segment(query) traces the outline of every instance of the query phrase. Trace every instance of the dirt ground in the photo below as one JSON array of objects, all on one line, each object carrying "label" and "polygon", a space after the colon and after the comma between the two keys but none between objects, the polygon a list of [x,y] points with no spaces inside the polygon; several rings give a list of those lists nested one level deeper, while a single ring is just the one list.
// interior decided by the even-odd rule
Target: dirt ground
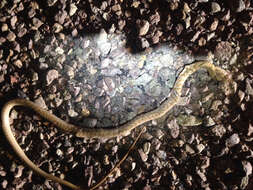
[{"label": "dirt ground", "polygon": [[[149,98],[150,105],[145,102],[138,103],[149,107],[136,109],[135,96],[131,106],[123,103],[124,99],[121,93],[119,99],[115,100],[114,86],[121,83],[114,79],[116,75],[126,76],[123,80],[127,80],[129,75],[136,76],[142,70],[134,66],[127,72],[123,69],[113,70],[100,58],[104,56],[94,53],[95,57],[88,59],[85,69],[96,76],[93,63],[104,67],[107,76],[94,88],[88,79],[93,80],[95,85],[99,78],[79,74],[84,62],[79,55],[88,57],[92,45],[86,43],[86,37],[99,34],[103,28],[106,34],[121,35],[125,37],[125,46],[116,53],[102,49],[100,53],[116,57],[122,52],[128,52],[129,59],[145,55],[166,45],[177,52],[184,52],[176,60],[178,65],[185,55],[204,58],[208,55],[212,55],[215,64],[229,71],[237,85],[235,94],[228,96],[223,94],[220,84],[210,79],[205,72],[194,74],[186,83],[184,88],[185,102],[172,109],[170,113],[161,121],[148,122],[146,130],[129,156],[99,189],[160,189],[183,190],[197,189],[214,190],[231,190],[244,189],[249,190],[253,188],[252,168],[253,160],[253,60],[253,3],[249,0],[140,0],[133,1],[115,0],[100,1],[96,0],[81,1],[77,0],[24,0],[0,1],[0,109],[9,100],[19,97],[30,99],[59,117],[71,123],[88,125],[92,127],[109,124],[113,120],[115,125],[137,114],[159,105],[161,99],[154,100],[155,93],[164,92],[162,86],[156,89],[158,83],[152,83],[155,90],[144,85],[134,88],[134,94],[129,87],[124,96],[147,93],[142,99]],[[19,143],[30,159],[44,170],[88,189],[93,186],[111,170],[126,152],[138,133],[139,129],[134,130],[130,135],[106,140],[100,139],[81,139],[61,132],[27,108],[18,108],[11,112],[11,122],[13,131]],[[0,130],[0,187],[4,189],[68,189],[63,186],[39,176],[22,163],[13,151]],[[126,107],[126,118],[121,118],[122,113],[115,109],[117,101]],[[85,109],[92,111],[90,117],[83,120],[80,114]],[[164,69],[158,75],[162,77],[167,75]],[[148,65],[146,59],[142,65]],[[79,82],[72,83],[72,78]],[[96,52],[96,47],[92,51]]]}]

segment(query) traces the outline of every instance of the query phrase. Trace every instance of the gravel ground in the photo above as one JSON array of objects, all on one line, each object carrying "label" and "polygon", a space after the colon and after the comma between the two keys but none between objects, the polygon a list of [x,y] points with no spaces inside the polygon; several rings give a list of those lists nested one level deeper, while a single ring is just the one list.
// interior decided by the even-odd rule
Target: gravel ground
[{"label": "gravel ground", "polygon": [[[172,189],[176,190],[191,189],[245,189],[250,190],[253,186],[252,170],[253,158],[253,124],[252,120],[253,108],[253,42],[252,38],[253,26],[253,5],[250,0],[216,1],[201,0],[191,1],[174,0],[118,1],[73,1],[69,0],[25,1],[15,0],[11,2],[2,0],[0,4],[0,108],[7,101],[17,97],[28,98],[60,117],[69,122],[90,127],[99,127],[116,126],[129,120],[138,114],[154,109],[167,97],[178,74],[185,64],[211,56],[219,66],[232,72],[237,85],[237,92],[232,96],[223,95],[221,85],[209,77],[206,71],[199,71],[188,79],[185,85],[182,100],[179,105],[173,108],[165,117],[147,124],[147,129],[131,154],[118,170],[114,172],[100,189]],[[110,139],[79,139],[70,135],[63,134],[46,121],[27,109],[20,108],[12,111],[11,115],[14,134],[30,159],[46,171],[88,188],[96,184],[123,156],[138,133],[138,129],[133,131],[129,136]],[[4,138],[0,138],[0,187],[4,189],[65,189],[67,188],[36,175],[17,158]]]}]

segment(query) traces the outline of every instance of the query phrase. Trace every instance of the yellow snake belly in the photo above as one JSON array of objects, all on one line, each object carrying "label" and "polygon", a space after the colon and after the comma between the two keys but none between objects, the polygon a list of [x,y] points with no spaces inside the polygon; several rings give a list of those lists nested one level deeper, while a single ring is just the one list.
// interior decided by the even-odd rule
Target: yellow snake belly
[{"label": "yellow snake belly", "polygon": [[34,103],[28,100],[24,99],[15,99],[10,101],[5,104],[3,108],[1,113],[2,125],[3,131],[7,139],[12,147],[20,158],[33,170],[39,174],[49,179],[53,180],[69,187],[73,189],[81,189],[79,187],[59,178],[47,173],[36,166],[25,154],[21,148],[18,144],[11,130],[9,119],[10,112],[14,106],[23,106],[28,107],[32,109],[44,118],[50,121],[57,127],[64,131],[64,132],[73,134],[78,137],[85,138],[110,138],[122,135],[126,135],[133,129],[147,122],[152,120],[157,119],[163,116],[175,106],[179,101],[182,93],[182,89],[185,82],[189,76],[195,72],[200,69],[207,69],[211,77],[219,81],[225,82],[228,87],[232,81],[231,76],[228,72],[214,65],[208,61],[199,61],[189,65],[186,65],[178,77],[171,92],[166,100],[157,108],[149,112],[141,114],[137,116],[128,122],[124,124],[117,127],[105,128],[90,128],[80,127],[67,123],[49,112],[43,109]]}]

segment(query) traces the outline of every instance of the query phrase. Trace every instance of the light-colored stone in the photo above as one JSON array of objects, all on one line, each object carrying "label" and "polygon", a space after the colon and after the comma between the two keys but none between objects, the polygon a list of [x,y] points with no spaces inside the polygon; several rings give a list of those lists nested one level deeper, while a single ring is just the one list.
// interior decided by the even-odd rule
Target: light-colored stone
[{"label": "light-colored stone", "polygon": [[201,153],[205,148],[206,147],[202,144],[198,144],[196,147],[196,148],[198,151],[198,153]]},{"label": "light-colored stone", "polygon": [[61,47],[57,47],[55,50],[56,53],[61,55],[65,52],[64,51]]},{"label": "light-colored stone", "polygon": [[228,147],[232,147],[239,143],[240,141],[239,135],[236,133],[232,135],[226,140],[226,144]]},{"label": "light-colored stone", "polygon": [[71,3],[70,8],[69,15],[72,16],[76,13],[77,9],[78,9],[75,4]]},{"label": "light-colored stone", "polygon": [[19,60],[15,60],[14,63],[14,65],[18,67],[18,68],[22,68],[23,64],[22,64],[21,60],[17,59]]},{"label": "light-colored stone", "polygon": [[1,27],[1,31],[3,32],[8,31],[8,25],[5,23],[3,23]]},{"label": "light-colored stone", "polygon": [[143,20],[140,27],[139,31],[139,35],[142,36],[146,35],[149,29],[150,24],[149,23],[148,21],[144,20]]},{"label": "light-colored stone", "polygon": [[10,31],[7,36],[8,37],[6,37],[8,41],[12,42],[15,41],[16,37],[15,33],[14,33],[11,31]]},{"label": "light-colored stone", "polygon": [[211,2],[211,11],[212,13],[216,13],[221,11],[221,9],[220,5],[216,2]]},{"label": "light-colored stone", "polygon": [[191,126],[197,126],[202,124],[202,120],[201,119],[196,117],[197,116],[192,115],[180,114],[176,119],[178,124],[184,127]]},{"label": "light-colored stone", "polygon": [[46,78],[47,85],[50,85],[53,81],[54,80],[58,78],[59,76],[59,74],[57,70],[53,69],[51,71],[50,69],[47,73]]},{"label": "light-colored stone", "polygon": [[186,144],[185,147],[185,151],[190,154],[194,154],[196,152],[189,146],[191,145]]}]

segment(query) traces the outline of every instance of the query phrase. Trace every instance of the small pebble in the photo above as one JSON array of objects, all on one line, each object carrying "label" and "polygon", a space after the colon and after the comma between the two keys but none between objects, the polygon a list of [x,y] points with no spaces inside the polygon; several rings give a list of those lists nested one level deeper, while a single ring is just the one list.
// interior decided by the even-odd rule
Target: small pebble
[{"label": "small pebble", "polygon": [[75,109],[68,109],[68,114],[70,117],[74,117],[78,116],[78,113],[73,110]]},{"label": "small pebble", "polygon": [[196,147],[196,148],[198,151],[198,153],[201,153],[205,148],[206,147],[202,144],[198,144]]},{"label": "small pebble", "polygon": [[219,106],[222,105],[222,101],[220,100],[216,100],[214,101],[213,101],[210,109],[213,110],[218,110]]},{"label": "small pebble", "polygon": [[109,165],[110,164],[109,157],[108,155],[104,155],[104,157],[103,161],[104,165]]},{"label": "small pebble", "polygon": [[176,146],[179,147],[184,147],[182,146],[186,143],[182,140],[178,140],[177,142],[176,140]]},{"label": "small pebble", "polygon": [[146,155],[142,149],[138,149],[139,154],[143,162],[146,162],[148,159],[147,153]]},{"label": "small pebble", "polygon": [[239,90],[238,93],[239,99],[239,103],[243,101],[241,100],[243,100],[245,96],[245,92],[244,92],[241,90]]},{"label": "small pebble", "polygon": [[202,120],[193,115],[186,115],[183,114],[179,115],[176,119],[178,124],[184,127],[191,126],[197,126],[202,124]]},{"label": "small pebble", "polygon": [[190,154],[194,154],[195,152],[187,143],[185,146],[185,151]]},{"label": "small pebble", "polygon": [[14,65],[18,67],[18,68],[22,68],[23,64],[22,64],[21,60],[17,59],[19,60],[15,60],[14,63]]},{"label": "small pebble", "polygon": [[17,22],[18,21],[17,16],[13,16],[11,19],[11,25],[14,30],[15,28],[15,26]]},{"label": "small pebble", "polygon": [[210,126],[214,126],[215,125],[215,121],[209,116],[208,115],[205,119],[205,123],[204,121],[205,126],[210,127]]},{"label": "small pebble", "polygon": [[252,88],[253,82],[251,81],[247,78],[246,81],[246,88],[245,93],[251,95],[253,98],[253,86]]},{"label": "small pebble", "polygon": [[142,20],[140,24],[139,35],[142,36],[146,35],[149,29],[149,25],[150,26],[148,21],[144,20]]},{"label": "small pebble", "polygon": [[11,42],[15,41],[16,37],[15,33],[14,33],[11,31],[9,31],[9,32],[6,38],[7,38],[7,40]]},{"label": "small pebble", "polygon": [[6,188],[8,184],[8,181],[4,179],[1,184],[3,189],[7,189]]},{"label": "small pebble", "polygon": [[177,123],[176,119],[174,119],[170,121],[167,125],[170,131],[170,136],[171,134],[172,138],[177,138],[178,137],[180,132],[180,128],[178,124]]},{"label": "small pebble", "polygon": [[219,4],[215,2],[211,2],[211,11],[213,14],[221,11],[221,8]]},{"label": "small pebble", "polygon": [[1,27],[1,31],[3,32],[8,31],[8,25],[5,23],[3,23]]},{"label": "small pebble", "polygon": [[201,169],[203,169],[203,170],[209,167],[210,165],[210,157],[206,156],[202,157],[201,158]]},{"label": "small pebble", "polygon": [[58,0],[47,0],[47,3],[49,7],[54,5]]},{"label": "small pebble", "polygon": [[133,171],[136,167],[136,162],[132,162],[131,165],[131,171]]},{"label": "small pebble", "polygon": [[74,147],[69,147],[66,152],[68,154],[70,154],[74,152]]},{"label": "small pebble", "polygon": [[59,47],[58,46],[55,50],[56,53],[62,55],[64,52],[65,51],[61,48]]},{"label": "small pebble", "polygon": [[75,4],[71,3],[70,6],[70,8],[69,15],[72,16],[76,13],[77,9],[78,9]]},{"label": "small pebble", "polygon": [[143,152],[148,155],[151,147],[151,143],[150,142],[146,142],[145,144],[144,142],[143,148]]},{"label": "small pebble", "polygon": [[166,152],[162,150],[158,150],[156,153],[156,154],[158,157],[159,158],[163,160],[166,160],[167,156],[167,153]]},{"label": "small pebble", "polygon": [[226,140],[226,146],[231,147],[232,147],[237,144],[240,143],[240,139],[238,134],[236,133],[232,135]]},{"label": "small pebble", "polygon": [[243,168],[246,174],[246,176],[248,176],[252,174],[252,166],[250,162],[248,161],[242,161]]},{"label": "small pebble", "polygon": [[61,156],[62,158],[63,154],[62,150],[58,149],[57,148],[56,153],[60,158]]},{"label": "small pebble", "polygon": [[61,24],[57,23],[55,23],[52,28],[52,30],[54,33],[58,33],[62,31],[63,30],[63,26]]},{"label": "small pebble", "polygon": [[5,171],[1,170],[0,171],[0,176],[4,177],[4,175],[5,177],[7,173]]},{"label": "small pebble", "polygon": [[44,23],[42,21],[37,18],[33,18],[32,20],[33,26],[34,24],[35,29],[37,29]]},{"label": "small pebble", "polygon": [[17,167],[17,171],[15,173],[14,177],[16,178],[20,178],[21,177],[23,172],[24,166],[20,165]]},{"label": "small pebble", "polygon": [[54,69],[50,70],[47,72],[46,79],[46,83],[48,87],[53,81],[59,77],[58,71]]},{"label": "small pebble", "polygon": [[164,135],[163,131],[161,129],[157,129],[155,133],[155,137],[159,139],[161,139]]},{"label": "small pebble", "polygon": [[199,176],[203,182],[207,181],[207,178],[204,172],[200,170],[197,170],[196,172]]},{"label": "small pebble", "polygon": [[211,132],[216,136],[220,137],[221,138],[226,132],[226,128],[222,125],[214,125],[216,126],[212,127]]},{"label": "small pebble", "polygon": [[230,3],[233,4],[234,4],[235,11],[238,12],[242,12],[245,8],[245,2],[242,0],[234,1],[234,0]]},{"label": "small pebble", "polygon": [[217,29],[219,22],[219,20],[215,18],[211,24],[210,28],[209,26],[210,31],[215,31]]}]

